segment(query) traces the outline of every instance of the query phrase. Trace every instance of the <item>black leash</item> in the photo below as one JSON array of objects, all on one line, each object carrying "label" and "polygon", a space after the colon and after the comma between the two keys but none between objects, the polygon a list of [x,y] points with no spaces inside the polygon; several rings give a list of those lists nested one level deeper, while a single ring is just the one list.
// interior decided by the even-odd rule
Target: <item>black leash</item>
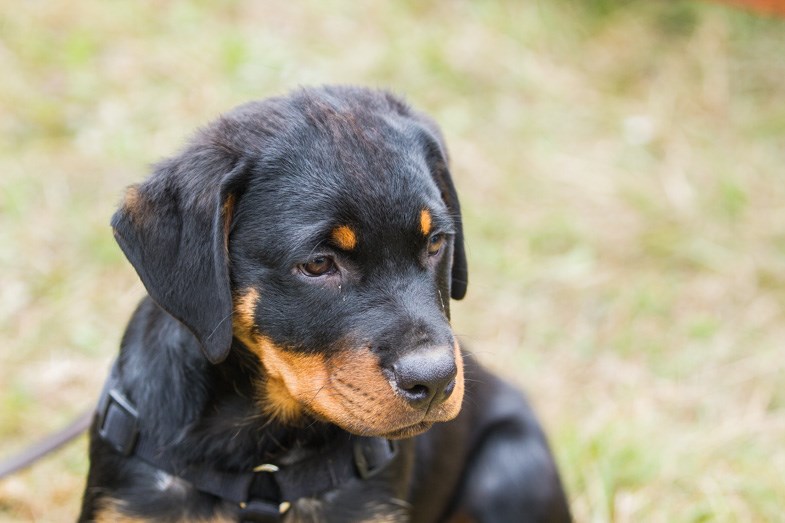
[{"label": "black leash", "polygon": [[121,390],[116,363],[103,390],[97,408],[99,436],[123,456],[133,456],[166,473],[186,480],[198,490],[237,504],[240,509],[240,521],[277,522],[296,500],[307,497],[317,497],[329,491],[342,488],[352,481],[369,479],[388,467],[399,453],[397,443],[383,438],[363,437],[351,435],[314,455],[290,465],[266,463],[245,471],[224,471],[205,465],[182,465],[164,448],[157,446],[152,437],[139,429],[139,413]]},{"label": "black leash", "polygon": [[31,465],[77,437],[88,429],[95,413],[94,409],[90,409],[80,415],[66,427],[50,435],[16,455],[11,457],[0,463],[0,479],[1,479]]}]

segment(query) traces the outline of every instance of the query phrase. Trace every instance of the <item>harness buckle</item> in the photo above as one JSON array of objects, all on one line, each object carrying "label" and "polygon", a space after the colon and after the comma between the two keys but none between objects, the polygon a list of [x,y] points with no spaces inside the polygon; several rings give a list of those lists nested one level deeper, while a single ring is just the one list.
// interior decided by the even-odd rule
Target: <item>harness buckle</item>
[{"label": "harness buckle", "polygon": [[116,450],[124,456],[129,456],[133,451],[139,434],[138,421],[138,414],[136,410],[121,393],[115,389],[110,389],[104,396],[98,412],[97,427],[98,433],[103,440],[107,442]]}]

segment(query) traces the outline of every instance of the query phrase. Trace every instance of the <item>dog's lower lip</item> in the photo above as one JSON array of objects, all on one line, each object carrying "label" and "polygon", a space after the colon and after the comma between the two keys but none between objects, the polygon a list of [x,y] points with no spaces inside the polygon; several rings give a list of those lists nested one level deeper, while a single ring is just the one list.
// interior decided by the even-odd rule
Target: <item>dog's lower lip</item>
[{"label": "dog's lower lip", "polygon": [[412,437],[420,434],[431,428],[433,422],[422,421],[412,425],[384,434],[381,436],[390,439],[402,439]]}]

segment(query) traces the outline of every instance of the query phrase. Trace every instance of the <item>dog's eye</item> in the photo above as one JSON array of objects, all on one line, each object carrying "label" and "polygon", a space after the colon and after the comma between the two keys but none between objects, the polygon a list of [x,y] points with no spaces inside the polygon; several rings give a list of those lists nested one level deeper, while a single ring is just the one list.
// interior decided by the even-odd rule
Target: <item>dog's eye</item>
[{"label": "dog's eye", "polygon": [[441,250],[443,246],[444,242],[444,234],[438,233],[431,236],[428,242],[428,252],[429,256],[434,256],[438,254]]},{"label": "dog's eye", "polygon": [[302,272],[309,276],[320,276],[335,271],[335,264],[333,258],[326,256],[317,256],[308,262],[301,265]]}]

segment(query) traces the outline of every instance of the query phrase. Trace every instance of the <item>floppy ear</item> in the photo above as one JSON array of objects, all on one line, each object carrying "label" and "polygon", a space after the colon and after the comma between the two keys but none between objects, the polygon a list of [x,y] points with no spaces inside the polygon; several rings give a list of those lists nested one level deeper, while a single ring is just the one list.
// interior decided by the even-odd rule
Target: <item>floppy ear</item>
[{"label": "floppy ear", "polygon": [[417,118],[426,130],[426,156],[431,175],[439,190],[442,198],[454,220],[455,226],[455,235],[451,273],[451,297],[456,300],[462,299],[466,294],[468,283],[468,267],[465,249],[459,199],[449,171],[448,165],[449,161],[445,145],[437,125],[427,117],[418,113]]},{"label": "floppy ear", "polygon": [[234,161],[218,148],[196,144],[177,157],[160,164],[152,176],[140,185],[128,188],[124,205],[114,214],[111,222],[116,240],[141,279],[151,297],[158,305],[188,328],[198,340],[206,357],[214,364],[226,359],[232,340],[232,299],[229,280],[227,243],[237,185],[245,170],[245,163]]},{"label": "floppy ear", "polygon": [[468,267],[464,243],[464,238],[462,226],[462,217],[460,211],[460,206],[456,190],[452,181],[446,162],[441,163],[443,168],[435,170],[433,174],[435,181],[441,192],[442,197],[454,219],[456,231],[455,235],[452,266],[451,271],[451,297],[456,300],[462,299],[466,294],[468,283]]}]

